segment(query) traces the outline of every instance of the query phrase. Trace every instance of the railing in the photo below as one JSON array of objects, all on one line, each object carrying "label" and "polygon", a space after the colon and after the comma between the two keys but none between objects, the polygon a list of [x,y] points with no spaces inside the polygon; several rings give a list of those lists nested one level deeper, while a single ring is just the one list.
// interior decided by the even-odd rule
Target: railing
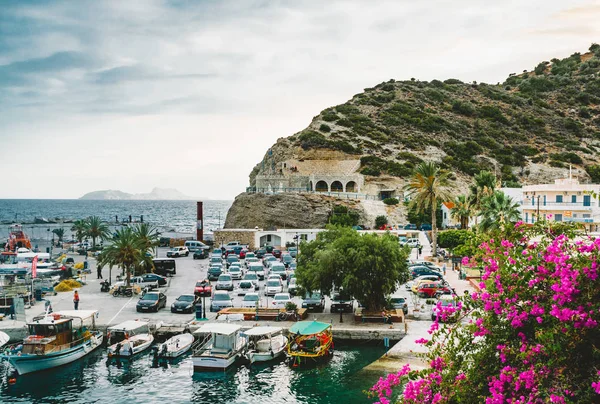
[{"label": "railing", "polygon": [[247,187],[246,190],[247,193],[281,194],[284,193],[298,193],[317,194],[331,196],[344,199],[353,199],[376,200],[381,200],[382,198],[377,195],[364,194],[349,192],[316,191],[311,191],[305,188],[277,188],[273,189],[269,188],[265,188]]},{"label": "railing", "polygon": [[197,340],[192,346],[192,351],[195,356],[199,356],[204,352],[208,350],[208,346],[213,343],[212,342],[212,335],[210,334],[206,336],[201,340]]},{"label": "railing", "polygon": [[587,223],[594,223],[594,219],[592,218],[564,218],[563,216],[563,221],[566,222],[570,222]]},{"label": "railing", "polygon": [[[568,202],[540,201],[539,206],[540,208],[547,207],[554,207],[567,208],[571,207],[578,208],[582,208],[595,207],[597,203],[593,202],[586,203],[584,202],[575,202],[577,203]],[[537,209],[538,205],[537,201],[533,204],[529,201],[521,201],[521,205],[524,207],[529,207],[533,209]]]}]

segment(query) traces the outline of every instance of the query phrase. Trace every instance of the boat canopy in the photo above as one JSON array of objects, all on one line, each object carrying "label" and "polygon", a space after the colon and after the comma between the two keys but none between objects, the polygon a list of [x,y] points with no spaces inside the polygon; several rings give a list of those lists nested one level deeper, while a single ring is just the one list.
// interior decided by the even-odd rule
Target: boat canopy
[{"label": "boat canopy", "polygon": [[307,335],[311,335],[320,333],[326,330],[331,327],[331,324],[315,321],[302,321],[296,323],[290,327],[289,332],[293,334]]},{"label": "boat canopy", "polygon": [[254,336],[269,335],[277,333],[282,331],[282,327],[262,326],[260,327],[255,327],[245,331],[243,333],[244,336]]},{"label": "boat canopy", "polygon": [[237,332],[241,329],[240,325],[231,324],[227,323],[207,323],[193,333],[195,334],[210,333],[214,334],[227,335],[231,335]]},{"label": "boat canopy", "polygon": [[148,322],[136,320],[129,320],[114,326],[112,326],[107,329],[110,331],[132,331],[142,327],[148,326],[149,324]]}]

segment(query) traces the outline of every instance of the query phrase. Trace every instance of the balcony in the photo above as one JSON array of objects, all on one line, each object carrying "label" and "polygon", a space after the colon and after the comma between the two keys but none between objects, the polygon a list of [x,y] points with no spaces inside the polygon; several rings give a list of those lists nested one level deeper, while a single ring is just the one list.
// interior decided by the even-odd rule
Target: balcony
[{"label": "balcony", "polygon": [[[596,206],[595,202],[584,203],[584,202],[573,203],[565,202],[546,202],[540,201],[539,206],[539,210],[582,210],[589,211]],[[521,202],[522,209],[533,210],[537,210],[538,206],[537,201],[534,205],[529,201]]]},{"label": "balcony", "polygon": [[594,219],[592,218],[564,218],[563,216],[563,221],[566,222],[586,223],[594,223]]}]

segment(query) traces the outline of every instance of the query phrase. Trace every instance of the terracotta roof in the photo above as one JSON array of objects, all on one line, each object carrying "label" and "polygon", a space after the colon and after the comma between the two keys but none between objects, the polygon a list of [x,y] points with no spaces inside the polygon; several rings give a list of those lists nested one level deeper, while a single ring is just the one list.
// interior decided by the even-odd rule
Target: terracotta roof
[{"label": "terracotta roof", "polygon": [[453,209],[455,206],[456,205],[452,202],[443,202],[443,205],[446,206],[447,209]]}]

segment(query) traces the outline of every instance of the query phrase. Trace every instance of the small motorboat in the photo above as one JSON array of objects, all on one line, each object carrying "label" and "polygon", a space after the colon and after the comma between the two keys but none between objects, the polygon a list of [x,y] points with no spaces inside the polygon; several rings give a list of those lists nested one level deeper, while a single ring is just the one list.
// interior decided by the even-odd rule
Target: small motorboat
[{"label": "small motorboat", "polygon": [[145,350],[150,347],[154,340],[154,337],[150,334],[138,334],[131,337],[108,347],[108,357],[132,357],[137,354]]},{"label": "small motorboat", "polygon": [[287,343],[287,339],[282,333],[282,328],[278,327],[264,326],[259,327],[255,327],[243,332],[241,335],[248,339],[247,348],[244,355],[251,364],[255,362],[264,362],[276,359],[277,358],[284,354]]},{"label": "small motorboat", "polygon": [[195,339],[192,334],[186,333],[177,335],[169,339],[164,343],[157,347],[153,347],[153,352],[155,359],[169,359],[176,358],[182,355],[191,349]]},{"label": "small motorboat", "polygon": [[286,353],[288,357],[288,363],[294,367],[310,365],[332,358],[334,350],[332,328],[332,324],[315,321],[301,321],[296,323],[289,328],[290,339],[286,348]]},{"label": "small motorboat", "polygon": [[193,333],[200,337],[201,341],[193,350],[192,360],[194,371],[215,371],[219,370],[223,371],[234,365],[237,361],[245,347],[246,341],[240,334],[241,326],[235,324],[225,323],[207,323]]}]

